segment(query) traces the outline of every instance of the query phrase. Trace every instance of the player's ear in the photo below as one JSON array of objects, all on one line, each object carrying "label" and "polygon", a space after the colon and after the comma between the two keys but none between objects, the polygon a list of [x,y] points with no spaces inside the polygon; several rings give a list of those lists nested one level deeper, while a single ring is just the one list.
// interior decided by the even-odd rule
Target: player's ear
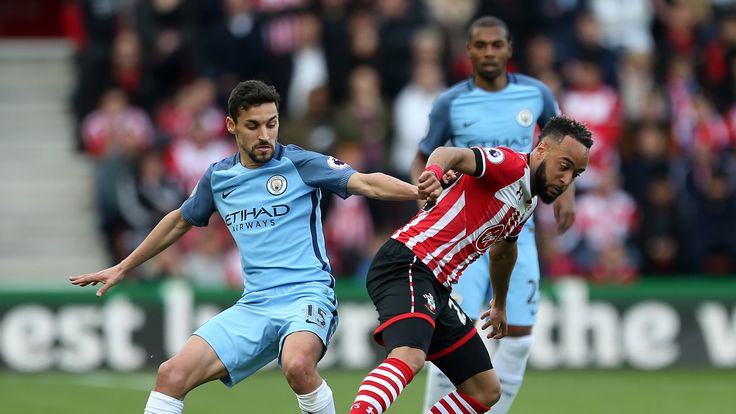
[{"label": "player's ear", "polygon": [[226,119],[226,125],[228,132],[232,133],[230,134],[235,134],[235,123],[233,119],[229,116],[227,116]]}]

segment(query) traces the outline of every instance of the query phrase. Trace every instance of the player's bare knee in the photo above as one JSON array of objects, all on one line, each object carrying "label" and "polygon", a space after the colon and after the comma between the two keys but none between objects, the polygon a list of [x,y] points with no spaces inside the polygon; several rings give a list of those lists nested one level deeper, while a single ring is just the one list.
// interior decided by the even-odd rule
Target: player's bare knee
[{"label": "player's bare knee", "polygon": [[158,371],[156,381],[156,390],[172,397],[177,398],[183,398],[187,391],[187,386],[186,384],[187,376],[183,369],[181,369],[175,360],[169,359],[160,365]]},{"label": "player's bare knee", "polygon": [[415,375],[418,374],[425,365],[426,355],[422,350],[410,347],[397,347],[389,353],[389,357],[397,358],[401,360],[409,366]]},{"label": "player's bare knee", "polygon": [[316,370],[315,361],[304,355],[293,355],[282,360],[282,369],[287,380],[291,386],[299,388],[303,383],[308,382],[311,376],[316,375]]},{"label": "player's bare knee", "polygon": [[492,382],[489,386],[483,388],[482,395],[478,397],[479,402],[490,407],[500,400],[502,394],[500,382],[497,380]]}]

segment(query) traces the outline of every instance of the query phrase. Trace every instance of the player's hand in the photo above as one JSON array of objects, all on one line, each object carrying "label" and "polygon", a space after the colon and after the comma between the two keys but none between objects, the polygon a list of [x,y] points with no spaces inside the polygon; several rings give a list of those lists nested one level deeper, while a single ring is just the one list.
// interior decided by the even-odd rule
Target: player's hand
[{"label": "player's hand", "polygon": [[557,230],[559,234],[565,233],[573,224],[575,217],[575,209],[574,202],[572,202],[566,197],[560,197],[553,203],[554,215],[557,225]]},{"label": "player's hand", "polygon": [[485,321],[481,328],[485,330],[491,326],[491,331],[487,334],[487,338],[492,339],[502,339],[508,332],[508,326],[505,308],[503,308],[496,306],[494,300],[491,300],[489,309],[484,312],[481,316]]},{"label": "player's hand", "polygon": [[454,170],[450,169],[444,173],[442,180],[442,189],[446,188],[457,180],[459,176],[458,175]]},{"label": "player's hand", "polygon": [[442,186],[440,182],[435,175],[435,174],[430,171],[423,171],[418,180],[418,186],[417,184],[420,199],[425,199],[429,202],[434,202],[440,194],[442,190]]},{"label": "player's hand", "polygon": [[94,273],[79,275],[70,277],[69,279],[72,284],[82,287],[90,285],[95,286],[99,283],[104,285],[96,292],[96,296],[100,297],[106,293],[110,288],[124,278],[124,274],[117,265],[113,267]]}]

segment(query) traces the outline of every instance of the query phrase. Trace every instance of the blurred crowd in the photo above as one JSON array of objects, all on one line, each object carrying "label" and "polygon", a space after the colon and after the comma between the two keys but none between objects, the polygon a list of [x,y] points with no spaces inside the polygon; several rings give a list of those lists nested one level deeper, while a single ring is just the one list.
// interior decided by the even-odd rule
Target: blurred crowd
[{"label": "blurred crowd", "polygon": [[[630,283],[645,275],[736,273],[736,0],[67,0],[60,18],[76,52],[77,81],[71,104],[78,123],[79,148],[97,162],[97,203],[112,262],[125,257],[166,213],[180,206],[209,165],[235,152],[234,139],[226,133],[224,122],[227,94],[241,80],[258,78],[276,86],[282,96],[279,141],[336,156],[362,172],[381,171],[406,179],[419,141],[425,132],[432,102],[446,87],[470,76],[472,69],[464,51],[468,24],[481,14],[503,18],[511,29],[515,51],[509,68],[544,81],[555,94],[564,113],[587,124],[596,138],[588,170],[577,183],[577,220],[570,232],[557,236],[551,207],[539,208],[536,224],[543,278],[575,275],[604,283]],[[381,203],[354,196],[346,200],[324,193],[324,229],[334,274],[339,277],[362,277],[373,254],[391,232],[417,212],[415,203]],[[214,216],[209,227],[190,232],[174,249],[168,249],[139,274],[141,278],[180,276],[206,286],[242,286],[239,257],[220,218]]]}]

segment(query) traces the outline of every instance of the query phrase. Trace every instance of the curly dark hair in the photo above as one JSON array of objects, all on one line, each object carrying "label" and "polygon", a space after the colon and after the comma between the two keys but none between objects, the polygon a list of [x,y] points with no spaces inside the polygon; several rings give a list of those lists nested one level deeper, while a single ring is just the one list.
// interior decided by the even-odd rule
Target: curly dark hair
[{"label": "curly dark hair", "polygon": [[237,122],[237,117],[241,110],[247,110],[251,107],[260,105],[266,103],[274,103],[278,110],[280,97],[274,86],[269,85],[257,80],[247,80],[239,83],[231,92],[228,99],[228,113],[231,118]]},{"label": "curly dark hair", "polygon": [[565,136],[570,136],[582,144],[588,149],[592,148],[593,142],[592,134],[586,125],[571,118],[564,116],[558,116],[550,119],[546,124],[542,130],[539,139],[540,142],[546,139],[550,139],[558,143],[562,141]]}]

